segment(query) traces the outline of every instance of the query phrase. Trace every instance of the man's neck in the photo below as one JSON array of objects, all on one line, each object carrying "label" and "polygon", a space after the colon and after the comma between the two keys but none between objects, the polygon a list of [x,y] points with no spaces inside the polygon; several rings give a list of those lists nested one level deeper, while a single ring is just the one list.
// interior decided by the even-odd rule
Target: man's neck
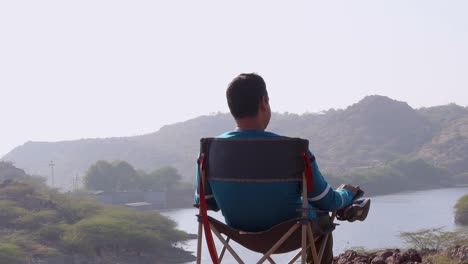
[{"label": "man's neck", "polygon": [[236,129],[237,130],[255,130],[264,131],[264,129],[256,127],[241,127],[237,126]]},{"label": "man's neck", "polygon": [[239,130],[264,130],[265,128],[259,123],[257,119],[253,118],[244,118],[242,119],[237,119],[236,122],[237,126],[236,129]]}]

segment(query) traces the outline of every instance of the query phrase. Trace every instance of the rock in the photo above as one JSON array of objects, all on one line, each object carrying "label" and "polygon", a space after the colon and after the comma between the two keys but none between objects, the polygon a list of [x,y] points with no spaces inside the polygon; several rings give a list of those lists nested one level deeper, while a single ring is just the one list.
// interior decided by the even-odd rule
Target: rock
[{"label": "rock", "polygon": [[408,250],[407,250],[406,254],[408,254],[408,259],[409,261],[418,263],[422,262],[422,258],[420,254],[414,249],[410,249]]},{"label": "rock", "polygon": [[375,257],[373,260],[372,258],[371,264],[386,264],[385,258],[386,260],[386,258],[379,256]]},{"label": "rock", "polygon": [[384,259],[384,260],[393,255],[393,253],[394,253],[392,249],[389,249],[376,253],[376,257],[380,257],[380,258]]},{"label": "rock", "polygon": [[462,246],[457,246],[454,248],[444,251],[444,255],[458,260],[462,263],[468,263],[468,245],[464,245]]},{"label": "rock", "polygon": [[337,257],[335,257],[333,263],[340,264],[352,263],[355,264],[362,264],[360,263],[366,264],[370,262],[369,257],[367,253],[359,253],[355,251],[351,250],[348,250],[341,254]]},{"label": "rock", "polygon": [[402,253],[399,249],[386,249],[375,253],[357,252],[352,250],[348,250],[344,253],[334,258],[333,264],[359,264],[363,263],[378,264],[406,264],[421,263],[422,261],[421,255],[414,249],[410,249]]}]

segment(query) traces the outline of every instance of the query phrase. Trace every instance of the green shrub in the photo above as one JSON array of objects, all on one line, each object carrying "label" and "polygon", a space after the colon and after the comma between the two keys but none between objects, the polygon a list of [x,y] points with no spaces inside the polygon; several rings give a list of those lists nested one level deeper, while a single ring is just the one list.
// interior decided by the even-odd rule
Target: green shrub
[{"label": "green shrub", "polygon": [[101,210],[103,206],[97,202],[93,200],[85,198],[78,198],[63,194],[58,192],[54,190],[48,190],[46,194],[48,198],[52,201],[58,206],[58,210],[62,218],[69,224],[73,224],[85,218],[93,216]]},{"label": "green shrub", "polygon": [[10,243],[0,242],[0,263],[17,264],[24,264],[28,263],[27,254],[21,248],[16,245],[12,243]]},{"label": "green shrub", "polygon": [[157,248],[162,242],[157,232],[149,232],[143,228],[137,223],[129,221],[125,219],[112,218],[107,216],[98,216],[92,218],[83,220],[76,224],[75,229],[71,232],[75,232],[75,242],[78,242],[78,248],[88,248],[98,252],[102,250],[109,250],[113,251],[123,249],[127,251],[144,251]]},{"label": "green shrub", "polygon": [[69,229],[65,230],[62,237],[62,241],[64,248],[68,251],[74,253],[78,253],[76,252],[82,253],[86,255],[91,255],[93,254],[93,250],[91,246],[87,244],[84,240],[82,235],[79,235],[75,228],[71,227]]},{"label": "green shrub", "polygon": [[57,220],[57,212],[53,210],[44,210],[40,211],[30,211],[18,218],[12,222],[15,226],[19,226],[23,228],[30,229],[34,229],[39,227],[45,224],[47,224],[58,221]]},{"label": "green shrub", "polygon": [[58,254],[57,250],[46,245],[43,245],[37,241],[33,235],[30,232],[16,231],[2,237],[2,241],[4,241],[15,245],[31,255],[36,256],[49,256]]},{"label": "green shrub", "polygon": [[189,238],[187,233],[180,231],[175,229],[177,224],[172,220],[168,218],[161,215],[160,213],[153,211],[144,212],[126,208],[116,207],[109,207],[102,211],[102,215],[105,215],[112,218],[117,218],[126,220],[126,221],[138,223],[138,227],[148,232],[158,233],[158,236],[163,240],[169,243],[186,240]]},{"label": "green shrub", "polygon": [[[23,183],[11,183],[0,191],[0,213],[0,228],[17,231],[9,231],[0,234],[0,243],[7,245],[0,254],[2,254],[8,250],[15,252],[5,257],[14,257],[16,253],[26,252],[32,256],[48,256],[58,254],[62,251],[79,252],[88,256],[99,255],[105,251],[117,253],[143,253],[156,254],[170,247],[176,242],[188,239],[188,234],[175,229],[175,222],[155,212],[142,212],[124,207],[110,206],[104,206],[91,199],[71,197],[51,189],[31,189]],[[17,262],[0,259],[0,263],[22,263]],[[20,207],[22,203],[31,208],[32,210]],[[41,206],[40,210],[35,210],[36,203]]]},{"label": "green shrub", "polygon": [[30,195],[34,193],[34,188],[27,184],[20,183],[16,184],[12,184],[7,186],[3,188],[2,189],[0,197],[4,199],[6,198],[10,200],[15,200],[20,199],[26,195]]},{"label": "green shrub", "polygon": [[42,227],[37,231],[37,235],[39,239],[39,240],[47,242],[56,241],[60,239],[63,235],[65,231],[66,227],[66,225],[62,224],[49,224],[51,225],[46,225]]},{"label": "green shrub", "polygon": [[141,212],[125,208],[112,207],[105,209],[97,215],[80,221],[65,231],[63,238],[64,244],[67,249],[73,252],[77,252],[88,253],[93,252],[99,255],[102,251],[125,252],[154,252],[155,249],[160,249],[170,246],[174,242],[188,239],[188,235],[184,232],[174,229],[175,223],[156,212]]},{"label": "green shrub", "polygon": [[73,199],[71,203],[69,205],[69,209],[72,211],[76,218],[80,220],[89,217],[96,215],[102,208],[102,205],[95,201],[83,199]]},{"label": "green shrub", "polygon": [[19,207],[17,207],[15,203],[11,201],[5,200],[0,200],[0,226],[10,224],[15,221],[15,219],[22,217],[28,214],[28,211],[23,208]]},{"label": "green shrub", "polygon": [[424,229],[414,232],[404,232],[400,233],[400,237],[407,243],[411,246],[418,249],[422,249],[439,250],[448,248],[452,247],[456,245],[460,245],[468,243],[468,229],[461,229],[453,232],[443,231],[443,227]]},{"label": "green shrub", "polygon": [[461,225],[468,225],[468,194],[462,196],[457,202],[455,206],[455,222]]},{"label": "green shrub", "polygon": [[460,262],[458,260],[451,258],[447,256],[441,255],[429,255],[423,257],[423,263],[430,262],[428,263],[441,264],[459,264]]}]

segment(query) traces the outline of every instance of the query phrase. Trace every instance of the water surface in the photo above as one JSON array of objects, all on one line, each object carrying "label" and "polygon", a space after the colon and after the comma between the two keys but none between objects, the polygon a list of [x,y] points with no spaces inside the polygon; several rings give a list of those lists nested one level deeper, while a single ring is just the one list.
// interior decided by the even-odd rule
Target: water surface
[{"label": "water surface", "polygon": [[[365,222],[336,222],[340,224],[333,233],[335,255],[353,247],[377,248],[406,247],[404,243],[398,236],[400,232],[409,231],[415,231],[423,228],[444,227],[448,231],[454,230],[458,227],[454,224],[454,213],[453,206],[461,196],[468,193],[468,187],[454,188],[402,193],[372,197],[371,209]],[[162,213],[177,222],[179,229],[192,233],[197,233],[198,226],[194,215],[199,211],[193,209],[180,209],[167,211]],[[248,263],[256,261],[261,255],[244,249],[237,245],[236,252]],[[291,254],[276,255],[275,260],[281,264],[291,258]],[[185,249],[196,252],[196,240],[191,240],[184,245]],[[203,247],[203,263],[210,263],[207,248]],[[217,219],[223,220],[221,213],[209,212],[211,216]],[[224,263],[235,263],[227,252]],[[218,244],[218,252],[220,247]]]}]

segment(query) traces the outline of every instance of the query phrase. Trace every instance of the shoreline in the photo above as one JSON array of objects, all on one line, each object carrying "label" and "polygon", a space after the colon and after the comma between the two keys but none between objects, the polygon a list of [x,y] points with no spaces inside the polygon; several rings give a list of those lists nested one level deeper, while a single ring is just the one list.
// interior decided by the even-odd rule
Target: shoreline
[{"label": "shoreline", "polygon": [[[381,194],[371,195],[367,196],[365,193],[364,197],[371,198],[376,198],[400,194],[405,195],[419,192],[432,191],[447,189],[452,189],[467,188],[468,184],[462,184],[464,185],[459,185],[448,187],[443,186],[443,187],[432,188],[424,189],[406,190],[398,192],[383,193]],[[156,211],[164,213],[165,212],[169,212],[175,210],[186,209],[195,208],[192,203],[191,206],[183,207],[170,207],[158,209],[153,209]]]}]

